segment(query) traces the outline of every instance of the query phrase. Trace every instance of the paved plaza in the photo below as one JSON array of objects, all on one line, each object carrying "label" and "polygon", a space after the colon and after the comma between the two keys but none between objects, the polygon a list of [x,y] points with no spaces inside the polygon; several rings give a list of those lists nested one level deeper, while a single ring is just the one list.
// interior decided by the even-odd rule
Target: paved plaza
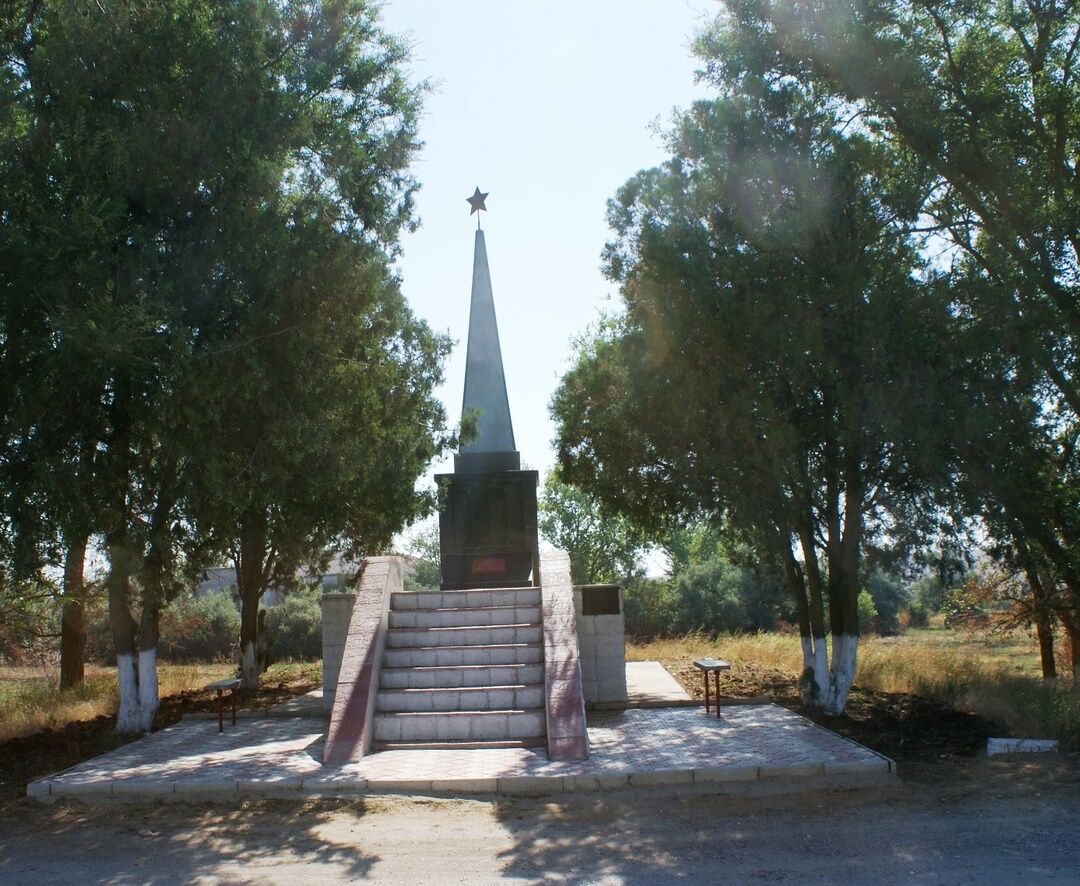
[{"label": "paved plaza", "polygon": [[216,721],[190,719],[29,786],[29,795],[44,800],[71,795],[88,799],[201,796],[222,799],[244,795],[356,795],[373,791],[400,793],[484,793],[533,794],[652,785],[709,784],[716,788],[785,783],[792,788],[831,784],[853,784],[892,779],[895,766],[888,759],[776,705],[727,705],[720,720],[700,707],[648,708],[590,712],[588,726],[591,756],[586,762],[550,762],[544,750],[520,749],[460,750],[393,750],[370,755],[357,763],[323,766],[324,721],[320,718],[277,716],[241,719],[219,735]]}]

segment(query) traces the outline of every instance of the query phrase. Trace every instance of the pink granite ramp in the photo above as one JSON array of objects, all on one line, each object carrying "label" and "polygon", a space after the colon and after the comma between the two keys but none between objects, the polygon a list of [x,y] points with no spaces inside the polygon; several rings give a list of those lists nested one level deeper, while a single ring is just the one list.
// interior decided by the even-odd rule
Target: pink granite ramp
[{"label": "pink granite ramp", "polygon": [[391,594],[402,590],[401,559],[396,557],[372,557],[365,561],[347,635],[323,757],[325,763],[341,763],[360,760],[370,749],[374,736],[374,725],[381,666],[386,640]]},{"label": "pink granite ramp", "polygon": [[580,761],[588,758],[589,750],[572,584],[569,556],[560,550],[541,554],[542,619],[545,668],[545,691],[548,754],[550,761]]}]

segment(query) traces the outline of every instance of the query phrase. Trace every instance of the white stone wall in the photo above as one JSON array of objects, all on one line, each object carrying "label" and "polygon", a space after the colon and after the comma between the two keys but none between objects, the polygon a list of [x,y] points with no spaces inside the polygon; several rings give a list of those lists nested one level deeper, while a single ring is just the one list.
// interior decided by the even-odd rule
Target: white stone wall
[{"label": "white stone wall", "polygon": [[332,710],[339,673],[353,607],[356,597],[355,593],[335,593],[323,593],[321,597],[322,615],[323,686],[323,708],[327,713]]},{"label": "white stone wall", "polygon": [[621,588],[619,592],[619,613],[609,615],[582,615],[582,592],[580,588],[574,587],[574,598],[584,698],[587,705],[615,705],[626,702],[627,696],[625,665],[625,632]]}]

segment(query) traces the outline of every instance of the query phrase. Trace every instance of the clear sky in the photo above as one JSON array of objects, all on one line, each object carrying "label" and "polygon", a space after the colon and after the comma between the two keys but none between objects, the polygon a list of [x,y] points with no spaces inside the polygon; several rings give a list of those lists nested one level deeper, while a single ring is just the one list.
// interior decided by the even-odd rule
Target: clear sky
[{"label": "clear sky", "polygon": [[[554,462],[548,404],[571,353],[571,340],[617,303],[615,288],[600,273],[600,255],[608,234],[605,203],[634,172],[657,164],[666,156],[654,123],[665,129],[673,111],[705,93],[694,81],[695,62],[688,48],[693,34],[719,10],[714,0],[592,0],[532,2],[501,0],[400,0],[384,4],[385,27],[413,44],[413,77],[432,82],[419,131],[425,145],[414,171],[422,186],[417,202],[422,227],[404,238],[399,268],[412,310],[456,341],[441,394],[453,424],[460,419],[475,225],[466,200],[477,186],[490,194],[483,219],[516,443],[527,466],[546,472]],[[452,470],[449,458],[434,470]]]}]

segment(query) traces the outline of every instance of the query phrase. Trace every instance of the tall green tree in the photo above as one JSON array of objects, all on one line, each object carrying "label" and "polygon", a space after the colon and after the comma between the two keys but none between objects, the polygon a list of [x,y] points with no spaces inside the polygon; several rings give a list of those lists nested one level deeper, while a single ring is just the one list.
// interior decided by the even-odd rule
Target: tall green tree
[{"label": "tall green tree", "polygon": [[726,31],[739,34],[737,55],[765,59],[776,78],[791,78],[845,103],[864,125],[919,160],[934,177],[922,207],[938,238],[951,244],[967,283],[957,290],[959,309],[982,333],[991,365],[981,378],[995,380],[1005,393],[985,396],[959,445],[966,458],[972,493],[985,517],[1016,554],[1034,545],[1028,564],[1043,561],[1051,572],[1041,578],[1031,575],[1032,587],[1061,588],[1068,603],[1060,612],[1071,635],[1080,636],[1080,494],[1076,489],[1077,435],[1080,431],[1080,302],[1077,291],[1080,191],[1074,159],[1079,146],[1080,82],[1077,78],[1080,8],[1068,0],[1032,3],[1009,0],[788,0],[782,3],[730,0]]},{"label": "tall green tree", "polygon": [[[83,531],[100,538],[110,557],[109,597],[121,692],[119,730],[147,730],[157,705],[156,648],[160,609],[188,574],[265,523],[264,574],[278,544],[282,564],[320,558],[314,541],[365,550],[418,510],[411,482],[441,438],[443,415],[431,397],[445,345],[409,314],[388,267],[397,234],[410,221],[414,183],[406,168],[414,150],[418,93],[403,78],[404,48],[381,30],[374,5],[357,0],[298,3],[167,0],[83,4],[73,1],[22,5],[4,34],[3,167],[16,173],[4,189],[1,285],[5,294],[2,359],[17,383],[3,401],[5,497],[20,506],[6,523],[12,551],[46,551],[57,537],[67,547]],[[77,487],[86,510],[64,503]],[[226,495],[239,504],[243,519],[221,501]],[[59,517],[71,510],[73,531]]]},{"label": "tall green tree", "polygon": [[865,543],[887,524],[889,501],[928,493],[943,445],[927,416],[940,412],[943,336],[950,323],[944,300],[907,234],[918,204],[919,177],[859,133],[844,131],[835,108],[794,84],[769,83],[752,67],[712,71],[719,99],[696,103],[671,138],[672,160],[634,176],[610,205],[609,219],[617,237],[607,250],[607,273],[620,284],[626,312],[585,347],[554,398],[560,462],[566,477],[641,524],[720,513],[781,570],[794,597],[803,644],[806,701],[828,711],[841,712],[854,675],[859,631],[857,604]]},{"label": "tall green tree", "polygon": [[558,471],[552,471],[547,477],[539,507],[539,528],[543,537],[557,548],[566,551],[570,557],[572,578],[575,584],[618,583],[643,574],[641,560],[648,545],[644,534],[624,517],[616,513],[603,511],[599,501],[585,488],[567,483],[561,479]]}]

